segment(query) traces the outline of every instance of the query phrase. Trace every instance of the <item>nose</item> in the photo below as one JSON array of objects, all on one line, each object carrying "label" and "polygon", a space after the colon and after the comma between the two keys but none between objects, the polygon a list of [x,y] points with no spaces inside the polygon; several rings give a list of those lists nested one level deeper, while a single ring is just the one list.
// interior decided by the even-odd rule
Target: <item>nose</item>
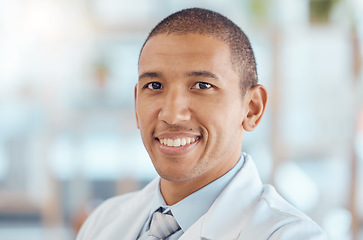
[{"label": "nose", "polygon": [[189,107],[189,102],[190,102],[186,93],[185,93],[181,91],[175,90],[173,91],[169,91],[165,93],[165,97],[162,106],[158,115],[159,120],[163,121],[171,125],[173,125],[177,124],[181,122],[190,120],[191,116],[191,113]]}]

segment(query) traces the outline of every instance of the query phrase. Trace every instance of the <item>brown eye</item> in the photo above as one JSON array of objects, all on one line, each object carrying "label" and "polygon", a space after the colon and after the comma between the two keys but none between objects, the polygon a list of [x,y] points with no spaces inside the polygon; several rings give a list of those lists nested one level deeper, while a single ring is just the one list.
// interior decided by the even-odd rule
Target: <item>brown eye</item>
[{"label": "brown eye", "polygon": [[162,84],[158,82],[152,82],[148,84],[147,83],[147,88],[152,89],[161,89],[162,88]]},{"label": "brown eye", "polygon": [[194,88],[199,89],[207,89],[211,87],[212,87],[212,85],[208,83],[201,82],[197,82],[199,83],[196,83]]}]

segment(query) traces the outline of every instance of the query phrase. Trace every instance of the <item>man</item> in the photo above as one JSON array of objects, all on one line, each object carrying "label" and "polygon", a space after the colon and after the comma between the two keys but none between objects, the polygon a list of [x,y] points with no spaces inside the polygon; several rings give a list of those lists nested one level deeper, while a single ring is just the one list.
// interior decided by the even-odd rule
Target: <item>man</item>
[{"label": "man", "polygon": [[155,239],[182,239],[186,240],[201,239],[227,240],[232,239],[250,240],[275,239],[325,239],[323,232],[312,220],[289,204],[278,195],[272,186],[262,184],[250,155],[241,152],[244,131],[253,131],[260,121],[265,109],[267,94],[265,88],[257,83],[257,77],[255,60],[249,41],[243,32],[227,18],[209,10],[195,8],[181,11],[170,16],[157,25],[149,35],[141,51],[139,61],[139,79],[135,89],[135,105],[137,125],[140,131],[142,139],[156,170],[160,176],[140,191],[115,197],[107,201],[98,208],[85,223],[78,236],[78,240]]}]

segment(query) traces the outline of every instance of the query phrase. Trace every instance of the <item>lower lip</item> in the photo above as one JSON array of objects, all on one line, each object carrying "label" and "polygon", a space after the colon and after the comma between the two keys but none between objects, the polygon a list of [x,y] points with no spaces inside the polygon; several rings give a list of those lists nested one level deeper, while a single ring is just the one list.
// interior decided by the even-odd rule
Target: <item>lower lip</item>
[{"label": "lower lip", "polygon": [[158,139],[154,140],[156,141],[161,152],[167,155],[182,155],[187,153],[190,151],[199,143],[200,139],[199,139],[192,143],[177,147],[172,147],[161,144],[159,140]]}]

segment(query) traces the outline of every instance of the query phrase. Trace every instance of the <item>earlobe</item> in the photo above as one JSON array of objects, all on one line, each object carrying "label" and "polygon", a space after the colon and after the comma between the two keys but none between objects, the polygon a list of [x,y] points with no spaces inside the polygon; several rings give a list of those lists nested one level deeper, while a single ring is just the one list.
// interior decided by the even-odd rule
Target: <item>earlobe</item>
[{"label": "earlobe", "polygon": [[245,131],[253,131],[257,126],[262,118],[262,117],[264,113],[267,101],[267,92],[265,88],[261,85],[257,85],[248,91],[248,92],[245,99],[246,103],[246,109],[247,109],[245,118],[244,119],[242,124]]},{"label": "earlobe", "polygon": [[137,87],[138,89],[138,84],[135,85],[134,94],[134,99],[135,109],[135,113],[137,128],[140,129],[139,124],[138,118],[137,107],[137,98],[138,92]]}]

